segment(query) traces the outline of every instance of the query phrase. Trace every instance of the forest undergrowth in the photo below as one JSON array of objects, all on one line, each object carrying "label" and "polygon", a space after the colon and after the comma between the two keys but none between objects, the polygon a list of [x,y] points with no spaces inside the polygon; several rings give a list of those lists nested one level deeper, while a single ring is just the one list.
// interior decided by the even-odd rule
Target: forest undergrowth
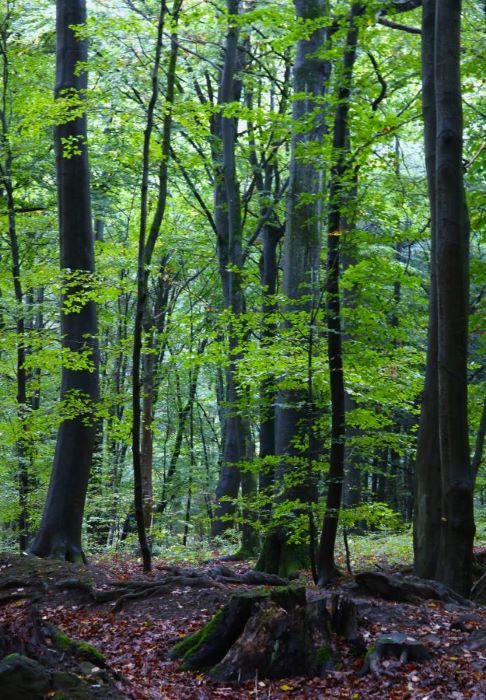
[{"label": "forest undergrowth", "polygon": [[[246,698],[254,700],[317,698],[385,698],[392,700],[420,699],[424,700],[469,698],[477,700],[486,697],[486,609],[480,605],[463,606],[438,600],[398,602],[367,595],[357,589],[353,576],[345,573],[329,591],[329,595],[342,592],[356,603],[360,634],[365,646],[359,651],[338,635],[333,636],[333,665],[323,676],[314,678],[292,677],[276,680],[255,677],[252,681],[241,684],[215,683],[204,674],[182,671],[179,662],[170,660],[170,652],[175,643],[199,629],[235,593],[251,586],[208,579],[218,567],[237,576],[251,570],[248,562],[223,562],[216,558],[192,568],[176,568],[173,562],[158,558],[151,573],[144,575],[140,562],[117,556],[98,558],[85,567],[6,554],[0,560],[2,587],[0,599],[0,641],[5,648],[12,633],[21,652],[33,654],[32,619],[36,617],[41,625],[49,625],[71,638],[94,645],[105,658],[69,658],[62,654],[49,662],[59,670],[68,670],[83,680],[92,693],[78,697],[116,698],[125,697],[135,700],[158,700],[226,698]],[[401,633],[424,644],[432,658],[420,664],[401,663],[399,659],[383,659],[369,674],[361,675],[366,651],[380,636]],[[368,570],[385,574],[408,573],[406,565],[390,564],[377,548],[375,553],[352,558],[358,564],[357,571]],[[110,597],[111,592],[134,590],[129,586],[158,583],[163,584],[154,592],[149,587],[141,598]],[[309,595],[318,595],[308,571],[297,583],[306,585]],[[475,554],[478,567],[486,563],[486,548],[478,547]],[[188,576],[197,576],[198,584],[184,585]],[[93,600],[90,590],[97,592],[98,600]],[[47,639],[48,648],[57,644]]]}]

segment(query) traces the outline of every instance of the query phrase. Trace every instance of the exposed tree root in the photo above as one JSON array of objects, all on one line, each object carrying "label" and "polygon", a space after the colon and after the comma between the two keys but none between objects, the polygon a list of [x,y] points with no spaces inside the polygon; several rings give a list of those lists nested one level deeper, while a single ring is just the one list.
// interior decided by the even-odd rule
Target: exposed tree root
[{"label": "exposed tree root", "polygon": [[471,597],[476,601],[482,604],[486,604],[486,571],[478,580],[477,580],[472,588],[471,593]]},{"label": "exposed tree root", "polygon": [[416,640],[401,633],[397,632],[379,637],[369,648],[359,675],[362,676],[370,672],[375,675],[380,675],[380,662],[382,659],[393,658],[399,659],[400,664],[408,662],[421,662],[430,659],[430,654],[424,645]]},{"label": "exposed tree root", "polygon": [[464,606],[470,606],[471,602],[459,595],[442,583],[411,576],[403,577],[395,574],[391,575],[375,572],[365,572],[356,574],[355,580],[361,590],[368,594],[400,602],[416,602],[421,600],[432,599]]}]

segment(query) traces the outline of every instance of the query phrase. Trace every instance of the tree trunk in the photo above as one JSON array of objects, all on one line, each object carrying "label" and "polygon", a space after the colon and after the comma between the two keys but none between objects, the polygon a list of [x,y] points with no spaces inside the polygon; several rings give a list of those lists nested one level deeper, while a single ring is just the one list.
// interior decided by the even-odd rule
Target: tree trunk
[{"label": "tree trunk", "polygon": [[157,372],[165,353],[167,341],[163,342],[161,349],[157,349],[156,344],[165,330],[168,316],[171,312],[168,307],[171,294],[171,283],[166,278],[166,267],[168,260],[168,256],[163,256],[159,268],[152,314],[147,309],[144,324],[145,344],[149,351],[144,353],[142,360],[143,386],[141,452],[141,474],[144,521],[146,530],[150,530],[152,525],[153,509],[153,463],[154,433],[153,426],[155,418],[155,408],[158,396],[158,381]]},{"label": "tree trunk", "polygon": [[[90,367],[80,370],[62,368],[61,400],[83,402],[77,416],[63,421],[58,432],[54,462],[45,506],[39,530],[29,551],[39,556],[51,556],[73,561],[84,560],[81,542],[81,531],[84,507],[96,432],[95,407],[98,397],[98,352],[96,338],[97,328],[95,303],[82,297],[86,284],[93,284],[94,260],[88,161],[86,114],[84,114],[55,127],[55,137],[61,259],[61,268],[64,274],[65,289],[62,296],[61,329],[63,347],[66,351],[85,356]],[[85,0],[57,0],[56,99],[62,100],[66,92],[83,100],[87,84],[87,74],[78,70],[87,61],[87,42],[78,37],[72,27],[85,24],[86,18]],[[68,155],[63,151],[68,146],[74,151]]]},{"label": "tree trunk", "polygon": [[[257,491],[257,474],[252,470],[245,469],[241,471],[241,493],[243,501],[242,513],[241,542],[241,548],[237,555],[243,559],[254,557],[258,552],[260,543],[257,529],[255,527],[256,515],[254,507],[254,502]],[[254,463],[255,455],[255,445],[249,421],[246,421],[245,431],[246,459],[246,463]]]},{"label": "tree trunk", "polygon": [[[179,408],[177,431],[175,439],[174,446],[168,470],[164,480],[161,499],[160,503],[159,512],[163,513],[167,507],[170,498],[167,493],[176,471],[178,461],[180,456],[187,420],[192,414],[197,388],[200,366],[198,363],[190,372],[188,396],[186,403]],[[199,344],[198,353],[202,353],[206,345],[206,338]]]},{"label": "tree trunk", "polygon": [[[21,553],[27,548],[29,529],[28,503],[29,481],[27,432],[26,418],[27,398],[27,372],[25,368],[26,350],[26,308],[27,304],[22,287],[19,242],[17,232],[17,226],[12,175],[12,153],[9,132],[10,131],[6,109],[0,109],[1,144],[4,157],[1,169],[2,175],[2,183],[5,189],[8,226],[8,240],[10,249],[12,281],[16,305],[15,314],[17,355],[16,360],[16,367],[18,434],[16,441],[18,497],[19,504],[18,527],[19,546]],[[0,38],[3,63],[2,70],[2,107],[9,103],[10,72],[8,39],[11,33],[10,23],[8,17],[2,22]]]},{"label": "tree trunk", "polygon": [[484,444],[486,432],[486,399],[485,397],[483,404],[481,415],[476,438],[474,454],[473,455],[471,465],[474,479],[476,479],[481,465],[484,447]]},{"label": "tree trunk", "polygon": [[[276,312],[276,305],[273,297],[276,294],[278,275],[277,248],[283,233],[282,227],[270,222],[264,225],[262,232],[263,251],[260,266],[261,283],[264,296],[262,307],[263,325],[261,337],[261,345],[270,344],[275,340],[276,327],[274,322],[268,319]],[[265,458],[275,456],[276,438],[276,413],[275,406],[277,399],[277,393],[275,387],[275,379],[271,377],[262,382],[260,389],[261,401],[259,439],[259,457],[262,462],[259,478],[259,488],[268,497],[274,481],[274,465],[265,462]],[[268,519],[270,508],[264,507],[263,512],[264,519]]]},{"label": "tree trunk", "polygon": [[[244,298],[241,276],[243,266],[241,214],[240,209],[240,190],[236,175],[235,151],[236,135],[236,119],[217,112],[212,121],[212,155],[215,168],[215,185],[214,196],[219,264],[225,309],[229,310],[236,321],[244,311]],[[236,376],[236,365],[242,353],[239,349],[241,342],[234,323],[230,318],[228,333],[229,352],[226,382],[226,403],[228,407],[225,418],[223,457],[216,494],[216,503],[211,531],[213,536],[218,536],[233,525],[232,518],[235,511],[235,500],[239,491],[241,477],[238,465],[245,459],[244,420],[238,405],[240,399]],[[221,73],[218,101],[220,107],[239,98],[240,86],[235,76],[238,62],[238,25],[230,22],[227,33],[223,67]],[[239,0],[227,0],[227,10],[230,15],[239,15]]]},{"label": "tree trunk", "polygon": [[467,392],[467,366],[469,283],[469,222],[464,189],[462,163],[462,104],[460,74],[460,50],[461,0],[440,0],[436,7],[435,66],[436,115],[437,119],[436,149],[437,283],[439,341],[438,347],[439,404],[439,430],[442,494],[441,539],[437,578],[457,592],[465,596],[469,595],[472,582],[472,559],[474,534],[473,483],[468,441]]},{"label": "tree trunk", "polygon": [[416,461],[416,477],[414,515],[414,568],[416,575],[425,578],[433,578],[436,572],[439,552],[441,513],[441,491],[438,404],[438,365],[437,264],[436,256],[437,242],[437,228],[435,198],[436,126],[436,112],[434,71],[435,23],[436,0],[424,0],[422,19],[422,103],[424,126],[425,159],[430,209],[431,245],[429,313],[425,383],[420,416]]},{"label": "tree trunk", "polygon": [[349,190],[344,179],[347,169],[345,148],[349,137],[348,118],[352,76],[355,61],[358,38],[358,29],[356,25],[356,17],[363,12],[361,6],[354,4],[351,10],[338,92],[338,104],[335,117],[333,135],[333,151],[336,162],[331,172],[330,195],[330,207],[328,225],[328,241],[326,303],[328,334],[328,357],[331,395],[331,436],[330,465],[327,480],[326,508],[319,547],[318,568],[318,583],[322,586],[326,585],[335,577],[336,571],[334,560],[334,553],[344,476],[345,446],[346,429],[345,422],[345,393],[341,327],[340,272],[340,245],[343,215],[348,202]]},{"label": "tree trunk", "polygon": [[[290,174],[283,256],[283,292],[288,302],[286,311],[290,327],[293,312],[308,312],[310,321],[314,318],[319,296],[319,275],[321,240],[321,230],[319,198],[322,186],[322,165],[318,158],[311,160],[303,154],[321,144],[324,131],[322,98],[327,88],[326,82],[330,74],[330,63],[316,54],[323,49],[327,34],[325,27],[319,26],[307,37],[298,41],[293,72],[293,94],[307,97],[294,100],[292,109],[293,131],[291,142]],[[294,544],[289,542],[290,528],[304,517],[306,522],[311,485],[307,481],[307,454],[298,445],[306,442],[309,415],[308,396],[306,389],[280,391],[277,400],[276,454],[282,459],[276,471],[276,484],[283,490],[279,500],[292,500],[295,505],[292,513],[277,527],[268,533],[256,569],[285,576],[309,564],[309,547],[307,543]],[[323,0],[295,0],[296,15],[299,21],[316,22],[325,16],[327,5]],[[284,488],[285,475],[299,468],[303,478],[293,488]],[[302,129],[303,120],[309,120],[308,128]]]},{"label": "tree trunk", "polygon": [[160,4],[154,62],[152,70],[152,91],[147,110],[147,119],[144,132],[142,172],[139,239],[137,269],[137,290],[132,357],[132,451],[134,482],[134,498],[138,537],[142,554],[144,570],[148,571],[151,567],[151,554],[145,526],[142,474],[141,435],[142,426],[140,366],[141,362],[143,325],[147,301],[149,270],[155,246],[165,214],[167,199],[168,173],[168,163],[170,155],[170,140],[172,128],[172,108],[174,101],[176,65],[179,46],[176,33],[178,18],[181,4],[180,0],[175,0],[171,16],[171,46],[167,70],[167,81],[165,107],[162,130],[161,157],[159,163],[157,203],[155,213],[147,236],[148,201],[150,149],[154,124],[154,115],[159,93],[159,76],[166,9],[166,1],[162,0]]}]

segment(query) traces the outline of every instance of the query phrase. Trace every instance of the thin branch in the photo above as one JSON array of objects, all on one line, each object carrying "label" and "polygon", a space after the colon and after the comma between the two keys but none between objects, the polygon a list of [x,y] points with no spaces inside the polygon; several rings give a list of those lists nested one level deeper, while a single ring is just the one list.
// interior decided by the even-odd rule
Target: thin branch
[{"label": "thin branch", "polygon": [[377,62],[375,58],[371,52],[368,52],[368,56],[372,64],[377,78],[381,86],[381,90],[378,96],[372,103],[372,110],[376,111],[378,107],[382,100],[386,97],[387,91],[387,84],[380,72]]},{"label": "thin branch", "polygon": [[392,21],[385,18],[379,18],[378,23],[384,26],[394,29],[400,30],[408,33],[413,34],[421,35],[421,29],[419,28]]},{"label": "thin branch", "polygon": [[218,235],[217,228],[212,214],[206,205],[202,197],[198,191],[193,181],[185,168],[175,153],[172,147],[170,147],[170,152],[171,156],[177,165],[186,183],[197,200],[216,235]]}]

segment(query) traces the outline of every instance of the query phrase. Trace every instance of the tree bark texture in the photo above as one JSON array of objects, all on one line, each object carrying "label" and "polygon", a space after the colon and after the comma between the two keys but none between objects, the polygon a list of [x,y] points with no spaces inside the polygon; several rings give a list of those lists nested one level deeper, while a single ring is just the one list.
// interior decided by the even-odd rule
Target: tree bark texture
[{"label": "tree bark texture", "polygon": [[[74,370],[64,366],[62,370],[61,401],[76,399],[84,404],[76,416],[63,421],[58,432],[54,461],[46,502],[39,530],[30,548],[31,553],[44,557],[51,556],[73,561],[82,561],[81,530],[86,493],[95,440],[96,422],[94,413],[98,395],[98,363],[96,307],[94,301],[82,298],[83,282],[93,284],[94,258],[89,175],[86,115],[82,114],[55,127],[55,144],[59,211],[60,261],[65,287],[62,298],[61,329],[63,347],[66,352],[86,354],[91,365],[90,369]],[[57,15],[56,26],[57,45],[56,56],[56,81],[55,94],[57,101],[74,94],[82,100],[87,87],[87,73],[76,70],[87,61],[87,42],[78,37],[72,27],[85,24],[86,18],[85,0],[58,0],[56,4]]]},{"label": "tree bark texture", "polygon": [[333,153],[336,160],[331,172],[329,204],[326,297],[326,312],[328,332],[328,357],[331,399],[331,442],[329,472],[327,479],[326,508],[319,547],[319,552],[317,572],[319,585],[325,585],[333,579],[336,571],[334,553],[344,477],[345,447],[346,426],[345,421],[345,392],[342,341],[340,284],[340,245],[343,219],[350,204],[349,199],[350,192],[345,180],[347,170],[346,155],[346,147],[349,136],[348,120],[350,101],[352,77],[358,41],[358,29],[355,18],[362,13],[361,5],[353,5],[350,14],[337,99],[337,106],[333,130]]},{"label": "tree bark texture", "polygon": [[178,44],[176,30],[181,4],[180,0],[175,0],[172,10],[171,46],[167,68],[166,105],[162,126],[161,154],[158,176],[159,182],[156,207],[150,227],[147,233],[150,148],[154,126],[154,115],[159,93],[159,77],[165,16],[167,10],[165,0],[161,0],[157,31],[154,61],[152,69],[152,89],[147,111],[147,118],[144,132],[140,220],[137,271],[137,290],[132,359],[132,453],[134,480],[134,496],[137,530],[143,561],[144,570],[148,571],[151,567],[151,554],[145,526],[144,509],[144,494],[143,481],[147,485],[147,474],[143,474],[141,440],[142,424],[141,391],[142,384],[141,369],[143,326],[147,301],[149,270],[154,250],[165,214],[167,201],[168,169],[170,154],[170,140],[172,128],[172,106],[174,102],[175,84]]},{"label": "tree bark texture", "polygon": [[154,503],[153,490],[153,461],[155,408],[158,396],[158,369],[165,352],[166,342],[157,352],[156,344],[166,328],[167,319],[170,313],[169,304],[172,287],[167,275],[166,268],[168,257],[164,255],[160,263],[152,310],[146,309],[144,324],[145,343],[149,351],[143,354],[142,361],[143,391],[142,408],[141,461],[141,474],[144,521],[146,531],[151,529]]},{"label": "tree bark texture", "polygon": [[[238,46],[239,36],[238,26],[230,18],[239,14],[239,0],[227,0],[227,9],[230,16],[226,38],[224,61],[221,72],[218,100],[218,107],[223,110],[214,115],[211,125],[212,143],[212,155],[215,173],[214,199],[215,213],[214,217],[217,233],[217,245],[224,306],[235,320],[244,312],[245,307],[241,276],[243,266],[241,213],[240,208],[240,189],[236,174],[235,151],[237,124],[235,118],[224,116],[224,105],[239,99],[241,88],[237,76],[238,62],[241,58]],[[232,518],[235,511],[235,501],[240,487],[241,477],[238,465],[245,459],[245,420],[238,405],[240,398],[236,375],[236,366],[241,354],[239,338],[233,322],[230,317],[228,332],[229,355],[226,376],[226,401],[227,409],[225,417],[222,463],[216,494],[216,503],[212,525],[212,536],[218,536],[233,525]]]},{"label": "tree bark texture", "polygon": [[462,103],[460,69],[461,0],[439,0],[436,8],[435,62],[436,116],[437,120],[436,143],[436,206],[437,228],[437,287],[439,332],[438,359],[439,391],[439,432],[442,484],[441,542],[437,578],[457,592],[465,596],[469,594],[472,583],[472,555],[475,530],[473,504],[473,477],[470,460],[468,438],[467,391],[467,364],[469,285],[469,222],[463,180],[462,157]]},{"label": "tree bark texture", "polygon": [[[424,105],[427,165],[432,224],[432,264],[429,339],[425,400],[421,418],[417,464],[417,520],[415,532],[415,569],[421,575],[430,575],[465,597],[469,594],[472,582],[472,551],[474,535],[473,489],[474,477],[469,453],[467,403],[467,362],[469,287],[469,222],[464,187],[462,161],[462,105],[460,71],[461,0],[439,0],[435,5],[427,0],[424,9],[423,57]],[[440,470],[437,469],[437,454],[430,454],[430,445],[424,444],[428,438],[432,439],[435,451],[439,447]],[[426,416],[428,407],[438,413]]]},{"label": "tree bark texture", "polygon": [[438,394],[438,322],[437,299],[437,225],[435,199],[436,139],[436,107],[434,69],[435,25],[436,0],[424,0],[422,14],[422,105],[424,125],[424,137],[425,159],[430,207],[431,257],[430,268],[429,317],[428,325],[425,381],[419,427],[416,461],[416,477],[414,515],[414,570],[417,575],[424,578],[434,578],[439,554],[441,511],[441,473],[439,439]]},{"label": "tree bark texture", "polygon": [[[322,193],[322,162],[319,156],[309,157],[308,152],[320,145],[325,130],[323,101],[330,72],[330,63],[318,55],[325,45],[327,33],[324,25],[328,6],[323,0],[295,0],[296,17],[299,21],[316,22],[316,28],[307,38],[298,40],[293,71],[293,92],[300,97],[293,101],[292,118],[294,125],[291,142],[291,155],[283,254],[283,270],[282,291],[288,301],[286,312],[291,326],[292,312],[306,312],[313,318],[319,295],[319,276],[321,241],[320,200]],[[276,437],[276,454],[282,458],[276,472],[276,486],[282,490],[281,500],[292,499],[297,505],[292,517],[293,522],[299,514],[305,513],[312,498],[312,487],[305,478],[292,487],[284,489],[284,478],[302,463],[302,474],[307,471],[307,454],[297,445],[306,439],[309,411],[307,389],[280,391],[277,400]],[[257,568],[284,576],[309,564],[309,547],[305,544],[290,544],[286,532],[290,524],[283,523],[278,529],[271,530],[267,536]],[[309,121],[306,129],[301,128],[303,121]]]}]

